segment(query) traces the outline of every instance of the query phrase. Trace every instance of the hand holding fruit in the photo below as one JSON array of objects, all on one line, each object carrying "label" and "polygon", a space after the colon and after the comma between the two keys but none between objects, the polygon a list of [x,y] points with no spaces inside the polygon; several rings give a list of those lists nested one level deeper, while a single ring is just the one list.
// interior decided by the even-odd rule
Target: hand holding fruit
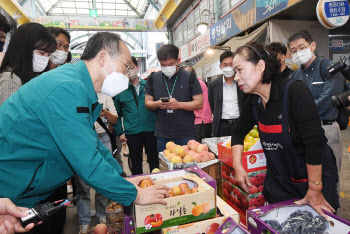
[{"label": "hand holding fruit", "polygon": [[137,187],[136,187],[138,191],[137,197],[134,202],[136,204],[141,205],[158,204],[162,204],[166,205],[168,203],[163,199],[169,197],[169,193],[168,192],[169,188],[167,186],[163,185],[153,185],[145,188]]},{"label": "hand holding fruit", "polygon": [[136,176],[138,177],[126,178],[126,180],[127,180],[135,185],[135,187],[138,187],[142,181],[147,180],[151,181],[152,185],[153,183],[153,179],[149,176]]},{"label": "hand holding fruit", "polygon": [[241,166],[237,168],[235,168],[236,176],[236,181],[240,188],[242,188],[245,192],[249,193],[250,191],[250,186],[252,185],[250,181],[247,173],[243,167]]}]

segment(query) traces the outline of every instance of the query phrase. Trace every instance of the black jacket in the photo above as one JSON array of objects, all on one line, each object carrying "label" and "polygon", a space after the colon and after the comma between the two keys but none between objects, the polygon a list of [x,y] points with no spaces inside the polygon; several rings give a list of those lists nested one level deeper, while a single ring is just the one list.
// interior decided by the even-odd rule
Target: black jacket
[{"label": "black jacket", "polygon": [[[212,132],[214,137],[218,136],[218,132],[220,124],[221,116],[222,116],[223,96],[223,77],[220,77],[210,82],[208,86],[208,97],[213,116]],[[244,101],[247,95],[244,94],[236,84],[237,90],[238,104],[240,113],[241,113]]]}]

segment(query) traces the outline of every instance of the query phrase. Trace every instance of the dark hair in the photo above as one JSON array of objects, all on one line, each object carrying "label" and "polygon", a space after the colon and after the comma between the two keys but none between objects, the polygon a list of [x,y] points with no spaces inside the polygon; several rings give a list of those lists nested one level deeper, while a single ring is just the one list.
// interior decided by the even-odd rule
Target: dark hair
[{"label": "dark hair", "polygon": [[66,63],[70,63],[72,59],[72,55],[70,51],[69,50],[66,61],[64,62]]},{"label": "dark hair", "polygon": [[177,60],[179,55],[179,48],[172,44],[165,44],[160,47],[157,52],[157,57],[159,61],[165,61],[172,58],[173,59]]},{"label": "dark hair", "polygon": [[230,51],[226,50],[228,51],[224,51],[220,56],[220,65],[224,59],[231,57],[233,58],[234,57],[234,53]]},{"label": "dark hair", "polygon": [[265,48],[267,51],[269,53],[276,56],[276,58],[278,53],[285,55],[287,55],[287,48],[284,44],[277,42],[273,42],[265,46]]},{"label": "dark hair", "polygon": [[188,66],[184,69],[194,73],[195,75],[196,73],[195,69],[191,66]]},{"label": "dark hair", "polygon": [[133,56],[131,56],[131,61],[136,65],[134,66],[138,66],[138,64],[136,58]]},{"label": "dark hair", "polygon": [[90,37],[88,41],[81,57],[81,60],[90,60],[96,57],[96,56],[100,51],[105,50],[112,56],[117,56],[119,53],[119,43],[123,41],[122,40],[119,34],[107,32],[99,32]]},{"label": "dark hair", "polygon": [[290,42],[291,42],[298,39],[302,38],[304,39],[310,44],[314,41],[311,35],[308,31],[304,30],[299,30],[299,31],[291,35],[288,39],[288,47],[290,46]]},{"label": "dark hair", "polygon": [[6,17],[0,14],[0,31],[2,31],[6,33],[8,33],[10,30],[10,25],[7,20]]},{"label": "dark hair", "polygon": [[270,54],[266,51],[261,43],[255,42],[249,42],[246,44],[236,49],[234,57],[235,56],[239,54],[239,55],[243,55],[246,61],[248,61],[254,64],[255,65],[262,59],[265,63],[265,69],[263,74],[262,83],[263,84],[267,84],[271,83],[272,80],[280,76],[280,63],[277,59],[276,56],[274,56]]},{"label": "dark hair", "polygon": [[25,23],[16,29],[12,36],[0,68],[0,73],[4,71],[8,68],[21,79],[22,85],[23,85],[35,77],[33,69],[33,51],[37,49],[50,53],[54,52],[57,48],[57,44],[55,39],[49,31],[49,30],[42,25],[37,23]]},{"label": "dark hair", "polygon": [[67,38],[69,43],[70,43],[71,37],[69,33],[65,30],[63,28],[55,27],[47,27],[47,28],[51,33],[52,34],[53,34],[55,38],[59,36],[61,34],[65,35]]}]

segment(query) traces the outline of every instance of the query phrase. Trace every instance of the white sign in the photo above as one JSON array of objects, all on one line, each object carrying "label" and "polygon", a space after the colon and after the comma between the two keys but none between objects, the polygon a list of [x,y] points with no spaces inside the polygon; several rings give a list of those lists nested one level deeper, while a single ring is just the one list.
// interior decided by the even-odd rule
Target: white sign
[{"label": "white sign", "polygon": [[316,9],[317,16],[319,21],[325,28],[329,29],[333,29],[342,26],[348,21],[349,17],[349,2],[346,0],[319,0]]},{"label": "white sign", "polygon": [[332,40],[332,49],[335,50],[343,50],[343,40]]},{"label": "white sign", "polygon": [[184,62],[189,59],[188,53],[187,44],[184,45],[179,48],[179,53],[180,63]]},{"label": "white sign", "polygon": [[346,64],[350,65],[349,59],[350,61],[350,55],[348,54],[333,54],[333,61],[341,61],[346,63]]},{"label": "white sign", "polygon": [[205,51],[210,44],[210,36],[209,31],[211,30],[207,30],[206,33],[200,35],[187,44],[187,48],[188,56],[189,59],[192,58]]}]

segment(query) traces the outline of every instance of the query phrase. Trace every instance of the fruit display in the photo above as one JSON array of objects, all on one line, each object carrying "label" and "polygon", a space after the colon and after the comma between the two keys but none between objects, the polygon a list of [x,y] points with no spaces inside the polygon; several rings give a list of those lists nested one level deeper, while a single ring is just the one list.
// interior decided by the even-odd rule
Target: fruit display
[{"label": "fruit display", "polygon": [[118,203],[114,202],[106,208],[106,224],[108,228],[112,228],[114,231],[118,233],[123,229],[124,225],[124,221],[122,209],[122,205]]},{"label": "fruit display", "polygon": [[190,140],[187,145],[181,146],[177,145],[173,142],[169,141],[166,145],[166,149],[163,151],[163,155],[169,160],[169,162],[176,164],[177,163],[188,163],[193,162],[202,163],[210,161],[215,159],[215,155],[212,153],[208,151],[208,146],[204,144],[200,144],[200,143],[194,140]]}]

